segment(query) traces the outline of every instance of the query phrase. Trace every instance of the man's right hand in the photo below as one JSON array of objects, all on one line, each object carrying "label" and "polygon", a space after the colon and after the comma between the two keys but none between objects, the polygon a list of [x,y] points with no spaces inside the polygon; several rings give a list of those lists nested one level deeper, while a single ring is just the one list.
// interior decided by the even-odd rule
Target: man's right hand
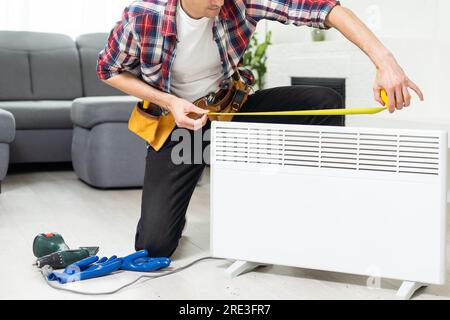
[{"label": "man's right hand", "polygon": [[197,130],[203,127],[206,123],[208,119],[206,114],[208,111],[197,107],[193,104],[185,100],[168,93],[164,92],[149,85],[129,72],[125,72],[112,77],[104,82],[119,90],[124,92],[132,96],[145,100],[150,101],[169,110],[173,115],[177,126],[181,128],[185,128],[193,130]]},{"label": "man's right hand", "polygon": [[174,97],[168,106],[169,111],[171,112],[174,118],[176,123],[179,128],[184,128],[192,130],[197,130],[201,128],[206,124],[208,119],[207,114],[210,111],[202,109],[187,101],[181,98]]}]

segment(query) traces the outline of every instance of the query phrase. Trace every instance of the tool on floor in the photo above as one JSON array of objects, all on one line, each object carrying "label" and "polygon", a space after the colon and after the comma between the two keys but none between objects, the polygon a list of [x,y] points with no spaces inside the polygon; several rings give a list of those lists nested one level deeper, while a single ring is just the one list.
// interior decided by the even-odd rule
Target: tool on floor
[{"label": "tool on floor", "polygon": [[[122,258],[113,256],[108,259],[105,257],[100,259],[96,255],[99,250],[99,247],[83,247],[72,251],[65,242],[62,236],[57,233],[41,233],[34,238],[33,245],[33,253],[38,258],[35,265],[37,265],[47,284],[56,290],[85,295],[106,295],[113,294],[133,285],[143,279],[154,279],[170,275],[184,270],[201,261],[208,259],[218,259],[210,257],[201,258],[187,265],[174,270],[164,270],[171,265],[171,259],[167,258],[151,258],[146,250],[139,251]],[[62,284],[105,276],[121,270],[144,273],[162,270],[162,273],[153,273],[149,275],[144,274],[138,277],[134,280],[114,290],[105,292],[85,292],[71,289],[53,283],[56,282]],[[55,272],[54,269],[61,269],[65,268],[63,272]]]},{"label": "tool on floor", "polygon": [[35,257],[39,258],[50,254],[56,252],[60,251],[69,250],[69,248],[60,234],[56,233],[41,233],[34,238],[33,245],[33,252]]},{"label": "tool on floor", "polygon": [[[168,267],[172,261],[168,258],[155,258],[149,257],[147,250],[142,250],[121,258],[114,256],[109,258],[104,257],[100,259],[96,256],[89,257],[67,266],[63,272],[50,272],[47,276],[48,281],[57,281],[61,284],[105,276],[119,270],[122,270],[138,272],[153,272]],[[46,272],[51,271],[47,267]]]},{"label": "tool on floor", "polygon": [[98,256],[92,256],[79,261],[67,266],[63,272],[53,272],[48,275],[47,278],[50,281],[57,281],[62,284],[90,279],[104,276],[116,271],[121,267],[122,261],[115,256],[108,258],[104,257],[100,260]]},{"label": "tool on floor", "polygon": [[74,250],[66,250],[57,252],[41,257],[37,259],[35,264],[39,269],[46,265],[50,266],[54,269],[61,269],[67,267],[67,266],[76,262],[82,260],[91,256],[89,252],[85,249],[78,249]]},{"label": "tool on floor", "polygon": [[33,245],[33,252],[37,259],[35,264],[40,268],[46,265],[48,265],[55,269],[60,269],[88,257],[96,255],[99,250],[99,247],[80,247],[79,249],[71,250],[67,245],[61,235],[57,233],[41,233],[34,238]]},{"label": "tool on floor", "polygon": [[119,292],[126,288],[130,287],[135,284],[144,279],[152,280],[172,275],[180,272],[187,269],[200,262],[207,260],[223,260],[225,259],[214,257],[202,257],[188,264],[178,268],[177,269],[149,275],[145,274],[138,277],[134,280],[113,290],[100,292],[88,292],[71,289],[60,285],[54,284],[54,282],[47,279],[53,271],[49,266],[46,266],[40,270],[46,283],[52,288],[56,290],[61,291],[77,294],[92,296],[111,295]]},{"label": "tool on floor", "polygon": [[386,91],[382,89],[381,93],[381,97],[386,107],[362,108],[334,109],[308,110],[282,111],[268,112],[249,112],[227,113],[208,112],[207,114],[213,116],[232,116],[230,115],[237,116],[302,116],[315,115],[319,116],[330,115],[364,115],[375,114],[379,113],[388,109],[388,99]]},{"label": "tool on floor", "polygon": [[147,250],[141,250],[122,258],[121,270],[131,271],[138,272],[151,272],[159,270],[165,268],[169,266],[171,262],[170,258],[163,257],[155,258],[149,257]]}]

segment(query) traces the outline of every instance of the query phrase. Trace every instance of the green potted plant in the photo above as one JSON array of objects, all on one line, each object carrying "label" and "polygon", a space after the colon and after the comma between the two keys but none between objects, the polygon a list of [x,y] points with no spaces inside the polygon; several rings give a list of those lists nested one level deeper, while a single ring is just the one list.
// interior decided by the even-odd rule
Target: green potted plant
[{"label": "green potted plant", "polygon": [[265,37],[265,41],[260,44],[258,40],[255,33],[252,38],[244,55],[243,60],[243,65],[255,72],[255,85],[253,85],[259,89],[264,89],[265,81],[264,77],[267,71],[266,63],[267,59],[266,53],[269,45],[271,45],[271,39],[272,33],[270,30]]},{"label": "green potted plant", "polygon": [[324,30],[316,28],[313,28],[311,31],[311,35],[312,39],[314,42],[318,42],[325,41],[326,39],[326,34]]}]

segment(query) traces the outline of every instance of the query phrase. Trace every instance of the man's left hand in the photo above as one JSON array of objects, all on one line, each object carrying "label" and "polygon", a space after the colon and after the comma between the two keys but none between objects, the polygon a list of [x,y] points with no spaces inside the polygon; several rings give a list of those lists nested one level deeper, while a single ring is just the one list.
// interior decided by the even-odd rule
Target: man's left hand
[{"label": "man's left hand", "polygon": [[411,100],[411,95],[408,89],[412,89],[417,94],[421,101],[425,100],[423,94],[419,87],[412,81],[408,77],[400,66],[392,56],[391,58],[385,60],[384,64],[378,68],[375,83],[373,88],[375,100],[384,106],[384,104],[381,98],[381,90],[385,89],[387,93],[389,103],[388,104],[389,112],[392,113],[396,110],[401,110],[405,107],[410,106]]}]

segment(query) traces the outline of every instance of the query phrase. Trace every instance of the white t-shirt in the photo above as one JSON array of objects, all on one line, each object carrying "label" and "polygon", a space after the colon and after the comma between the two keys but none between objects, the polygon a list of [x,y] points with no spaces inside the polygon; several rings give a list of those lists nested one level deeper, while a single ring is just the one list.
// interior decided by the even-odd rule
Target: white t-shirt
[{"label": "white t-shirt", "polygon": [[210,18],[204,17],[200,19],[194,19],[188,16],[181,6],[181,1],[178,1],[176,20],[178,40],[175,59],[171,71],[171,89],[172,93],[179,97],[192,102],[212,91],[217,91],[223,78],[221,62],[218,48],[213,36],[212,29],[214,18]]}]

